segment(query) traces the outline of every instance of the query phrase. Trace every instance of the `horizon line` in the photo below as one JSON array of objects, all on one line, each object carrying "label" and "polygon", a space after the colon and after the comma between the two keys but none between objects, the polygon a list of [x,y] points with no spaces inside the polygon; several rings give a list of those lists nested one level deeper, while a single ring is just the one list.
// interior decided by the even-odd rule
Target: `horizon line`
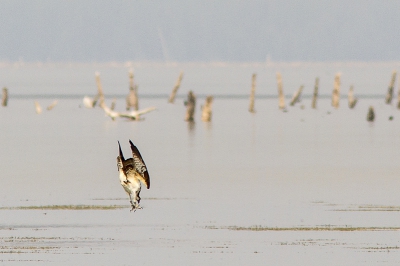
[{"label": "horizon line", "polygon": [[[32,99],[36,98],[51,99],[55,98],[66,99],[81,99],[89,94],[9,94],[9,98],[20,99]],[[212,96],[218,99],[248,99],[250,94],[196,94],[196,97],[200,99],[206,98],[208,96]],[[138,97],[145,99],[168,99],[169,94],[139,94]],[[362,99],[378,99],[385,98],[385,94],[357,94],[355,98]],[[259,94],[254,97],[260,99],[277,99],[279,95],[275,94]],[[113,98],[122,99],[126,99],[126,94],[104,94],[105,98],[109,99]],[[333,96],[330,94],[320,94],[317,98],[324,99],[329,99]],[[175,98],[185,99],[187,98],[187,94],[177,94]],[[304,94],[300,98],[306,99],[310,99],[314,96],[311,94]],[[286,94],[284,99],[288,99],[292,98],[292,95]],[[339,99],[347,99],[348,95],[341,95]]]},{"label": "horizon line", "polygon": [[0,62],[0,67],[7,67],[11,66],[16,67],[31,66],[35,66],[39,67],[44,66],[58,65],[62,66],[75,65],[90,65],[99,66],[122,67],[147,66],[169,66],[171,67],[183,65],[188,65],[221,66],[221,67],[228,66],[255,66],[259,67],[261,66],[270,67],[286,65],[287,66],[296,66],[319,65],[345,65],[349,66],[364,65],[400,65],[400,61],[392,60],[394,61],[356,61],[352,60],[334,61],[162,61],[140,60],[114,61],[40,61],[22,61],[24,60],[12,61],[4,60]]}]

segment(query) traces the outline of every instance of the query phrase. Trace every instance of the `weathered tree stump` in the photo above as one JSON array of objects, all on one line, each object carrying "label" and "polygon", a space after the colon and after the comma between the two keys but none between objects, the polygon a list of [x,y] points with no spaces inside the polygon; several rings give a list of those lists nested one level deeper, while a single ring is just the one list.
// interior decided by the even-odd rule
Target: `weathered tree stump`
[{"label": "weathered tree stump", "polygon": [[134,76],[132,68],[129,72],[129,93],[126,98],[126,108],[127,112],[131,108],[136,111],[139,109],[138,101],[138,97],[137,92],[138,88],[137,85],[134,84]]},{"label": "weathered tree stump", "polygon": [[278,88],[279,107],[281,109],[285,109],[285,97],[283,91],[282,78],[280,73],[278,71],[276,75]]},{"label": "weathered tree stump", "polygon": [[187,107],[185,119],[185,121],[194,121],[194,117],[196,101],[196,97],[192,91],[189,91],[188,96],[188,98],[186,102],[185,101],[185,106]]},{"label": "weathered tree stump", "polygon": [[256,74],[255,72],[252,76],[252,84],[251,88],[250,99],[249,112],[254,113],[255,113],[254,105],[255,99],[256,80]]},{"label": "weathered tree stump", "polygon": [[179,76],[173,89],[169,98],[169,103],[174,103],[176,95],[177,92],[181,84],[181,82],[183,78],[183,71],[181,71]]},{"label": "weathered tree stump", "polygon": [[2,106],[5,106],[3,107],[7,106],[8,102],[8,90],[5,86],[2,91]]},{"label": "weathered tree stump", "polygon": [[37,114],[41,114],[42,113],[42,109],[40,105],[37,101],[34,101],[35,106],[35,110]]},{"label": "weathered tree stump", "polygon": [[338,107],[339,109],[340,93],[340,75],[342,74],[338,73],[335,75],[334,88],[332,94],[332,106],[337,109]]},{"label": "weathered tree stump", "polygon": [[349,90],[348,95],[348,104],[350,109],[354,108],[358,100],[358,99],[354,97],[354,92],[353,85],[352,85]]},{"label": "weathered tree stump", "polygon": [[319,78],[317,77],[315,81],[314,91],[313,93],[312,104],[312,108],[315,109],[316,109],[317,103],[318,94],[319,82]]},{"label": "weathered tree stump", "polygon": [[373,106],[370,106],[368,112],[367,117],[367,121],[371,121],[370,122],[374,121],[375,117],[375,114]]},{"label": "weathered tree stump", "polygon": [[117,99],[115,98],[113,98],[110,108],[112,111],[115,110]]},{"label": "weathered tree stump", "polygon": [[395,70],[392,73],[391,79],[388,89],[388,91],[385,98],[385,103],[387,104],[391,104],[393,96],[394,86],[397,73]]},{"label": "weathered tree stump", "polygon": [[298,102],[300,101],[301,94],[304,87],[303,84],[294,94],[291,100],[290,105],[293,106]]},{"label": "weathered tree stump", "polygon": [[[98,99],[100,103],[100,107],[104,102],[104,95],[101,82],[100,78],[100,74],[99,72],[95,72],[96,81],[98,92]],[[96,104],[95,102],[94,105]]]},{"label": "weathered tree stump", "polygon": [[46,108],[48,111],[53,109],[58,103],[58,100],[54,100],[49,106],[46,107],[48,108]]},{"label": "weathered tree stump", "polygon": [[397,102],[397,108],[400,109],[400,81],[399,83],[398,95]]},{"label": "weathered tree stump", "polygon": [[201,120],[205,122],[207,122],[211,121],[212,114],[212,110],[213,96],[207,96],[206,99],[205,104],[206,105],[202,106],[202,113]]}]

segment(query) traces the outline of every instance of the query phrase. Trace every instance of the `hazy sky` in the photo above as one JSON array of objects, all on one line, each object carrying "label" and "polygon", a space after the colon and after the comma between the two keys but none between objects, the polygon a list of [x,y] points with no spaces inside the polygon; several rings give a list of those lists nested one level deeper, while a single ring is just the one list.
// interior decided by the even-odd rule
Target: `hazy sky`
[{"label": "hazy sky", "polygon": [[245,1],[229,0],[118,0],[114,1],[82,0],[61,1],[51,0],[0,0],[0,35],[2,39],[0,46],[0,61],[72,61],[89,62],[145,60],[156,61],[265,61],[268,56],[274,61],[389,61],[400,60],[400,1],[394,0],[307,0],[274,1],[264,0],[249,0]]}]

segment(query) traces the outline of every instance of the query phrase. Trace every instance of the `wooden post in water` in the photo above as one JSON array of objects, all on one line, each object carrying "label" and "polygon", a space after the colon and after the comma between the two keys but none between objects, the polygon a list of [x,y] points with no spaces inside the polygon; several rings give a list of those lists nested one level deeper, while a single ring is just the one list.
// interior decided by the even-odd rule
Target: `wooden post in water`
[{"label": "wooden post in water", "polygon": [[98,97],[100,102],[100,106],[102,106],[104,103],[104,95],[101,82],[100,78],[100,74],[99,72],[95,72],[96,81],[98,92]]},{"label": "wooden post in water", "polygon": [[299,89],[295,92],[291,100],[290,105],[292,106],[296,105],[294,104],[300,101],[301,94],[304,87],[304,85],[301,85]]},{"label": "wooden post in water", "polygon": [[205,104],[206,105],[202,106],[202,113],[201,120],[205,122],[207,122],[211,121],[212,114],[212,110],[213,96],[207,96],[206,99]]},{"label": "wooden post in water", "polygon": [[170,103],[174,103],[176,95],[177,92],[180,86],[181,82],[183,78],[183,71],[181,71],[179,76],[174,87],[172,91],[168,102]]},{"label": "wooden post in water", "polygon": [[188,98],[185,104],[187,108],[185,119],[185,121],[194,121],[194,117],[196,101],[196,97],[192,91],[189,91],[188,96]]},{"label": "wooden post in water", "polygon": [[314,91],[313,93],[312,104],[312,108],[315,109],[316,109],[316,106],[318,94],[319,82],[319,78],[317,77],[315,81]]},{"label": "wooden post in water", "polygon": [[385,98],[385,103],[387,104],[391,104],[392,99],[393,97],[394,85],[396,77],[397,72],[394,70],[392,73],[391,81],[388,88],[388,91]]},{"label": "wooden post in water", "polygon": [[398,97],[397,102],[398,100],[397,104],[397,108],[400,109],[400,82],[399,82]]},{"label": "wooden post in water", "polygon": [[115,110],[116,104],[117,99],[115,98],[113,98],[110,108],[113,112],[114,108]]},{"label": "wooden post in water", "polygon": [[252,76],[252,84],[250,96],[250,99],[249,112],[254,113],[255,113],[254,105],[255,99],[256,80],[256,74],[255,72]]},{"label": "wooden post in water", "polygon": [[99,100],[100,97],[98,93],[93,99],[92,106],[92,108],[94,108]]},{"label": "wooden post in water", "polygon": [[340,73],[337,73],[335,76],[334,87],[332,95],[332,106],[337,109],[338,107],[339,109],[340,92]]},{"label": "wooden post in water", "polygon": [[351,86],[348,93],[348,104],[350,109],[354,108],[358,100],[358,99],[354,97],[354,92],[353,85],[351,85]]},{"label": "wooden post in water", "polygon": [[6,87],[4,87],[2,91],[2,106],[7,106],[8,100],[8,91]]},{"label": "wooden post in water", "polygon": [[40,105],[37,101],[34,101],[35,106],[35,110],[37,114],[41,114],[42,113],[42,109]]},{"label": "wooden post in water", "polygon": [[375,117],[374,109],[373,106],[370,106],[368,112],[367,117],[367,121],[371,121],[370,122],[374,121]]},{"label": "wooden post in water", "polygon": [[285,98],[283,91],[282,78],[280,73],[278,71],[276,75],[277,79],[278,90],[279,104],[279,108],[281,109],[285,109],[285,102],[284,98]]},{"label": "wooden post in water", "polygon": [[127,112],[132,107],[136,112],[139,108],[138,101],[137,89],[137,85],[134,84],[134,76],[133,71],[134,70],[130,69],[129,74],[129,93],[126,98],[126,108]]},{"label": "wooden post in water", "polygon": [[48,105],[46,109],[49,111],[53,109],[58,103],[58,100],[54,100],[49,106]]}]

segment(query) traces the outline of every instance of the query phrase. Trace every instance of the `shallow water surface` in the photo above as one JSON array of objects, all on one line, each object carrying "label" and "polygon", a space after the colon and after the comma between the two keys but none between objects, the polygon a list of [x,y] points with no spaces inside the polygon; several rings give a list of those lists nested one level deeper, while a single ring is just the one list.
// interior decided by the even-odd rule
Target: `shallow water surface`
[{"label": "shallow water surface", "polygon": [[[198,108],[194,125],[183,121],[185,109],[181,98],[173,106],[164,99],[144,98],[140,100],[141,107],[154,106],[159,110],[146,115],[144,121],[131,122],[120,119],[112,122],[100,108],[90,109],[80,108],[81,99],[61,99],[55,109],[38,115],[34,112],[33,98],[23,99],[11,99],[8,108],[0,108],[1,171],[0,204],[0,262],[9,265],[83,265],[88,263],[102,265],[222,265],[377,265],[397,265],[400,261],[399,243],[400,199],[399,195],[400,115],[394,105],[385,105],[382,98],[361,99],[354,110],[350,110],[343,98],[339,110],[331,108],[329,99],[320,99],[316,110],[310,108],[311,100],[307,99],[283,112],[277,109],[277,99],[256,99],[256,114],[247,113],[248,99],[214,99],[213,122],[201,122]],[[137,145],[149,169],[152,189],[141,189],[143,209],[131,213],[128,198],[119,183],[116,162],[118,139],[127,158],[129,154],[129,138]],[[376,121],[372,123],[365,121],[369,105],[376,107]],[[117,109],[124,110],[124,99],[117,99]],[[51,99],[36,99],[45,106]],[[200,106],[204,99],[198,99]]]}]

